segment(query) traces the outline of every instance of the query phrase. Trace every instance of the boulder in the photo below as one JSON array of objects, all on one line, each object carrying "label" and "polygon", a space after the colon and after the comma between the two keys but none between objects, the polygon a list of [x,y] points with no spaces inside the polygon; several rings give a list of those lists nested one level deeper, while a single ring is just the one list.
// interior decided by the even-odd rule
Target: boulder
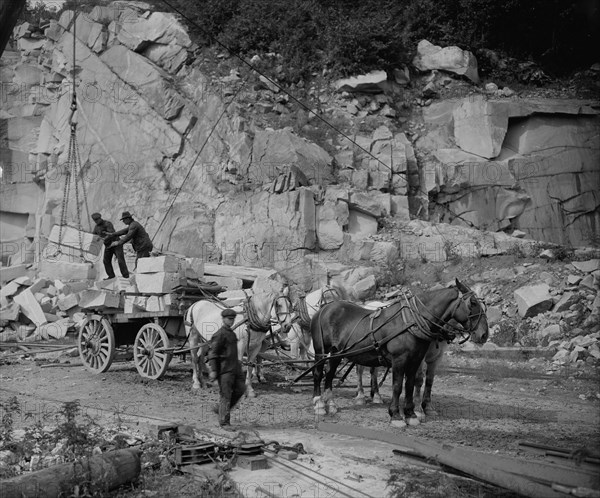
[{"label": "boulder", "polygon": [[549,292],[549,287],[546,283],[540,284],[522,287],[514,291],[514,295],[518,308],[519,315],[524,318],[529,317],[533,317],[551,309],[554,304]]},{"label": "boulder", "polygon": [[508,113],[505,107],[496,105],[482,96],[476,96],[464,100],[453,112],[454,127],[454,137],[458,146],[464,151],[490,159],[499,155],[508,127]]},{"label": "boulder", "polygon": [[418,69],[422,71],[433,70],[442,70],[465,76],[475,83],[479,83],[479,80],[476,57],[470,52],[453,46],[443,48],[435,45],[426,40],[421,40],[417,47],[417,53],[413,61],[413,65]]},{"label": "boulder", "polygon": [[352,289],[352,293],[355,298],[360,301],[367,299],[375,295],[376,287],[376,279],[374,275],[370,275],[365,278],[359,281],[353,285]]},{"label": "boulder", "polygon": [[600,269],[600,259],[591,259],[593,260],[581,261],[574,261],[570,264],[578,270],[583,273],[591,273],[595,271]]},{"label": "boulder", "polygon": [[138,52],[142,50],[152,43],[159,43],[165,45],[172,44],[176,44],[182,47],[191,47],[191,41],[185,29],[177,20],[174,14],[160,12],[154,12],[147,18],[137,18],[135,22],[130,22],[122,23],[121,28],[117,36],[118,40],[124,45],[134,51]]},{"label": "boulder", "polygon": [[568,310],[572,305],[578,301],[578,294],[571,292],[564,292],[558,301],[551,310],[557,312],[564,312]]},{"label": "boulder", "polygon": [[381,93],[388,87],[387,78],[387,73],[382,70],[377,70],[366,74],[338,80],[333,84],[337,92]]},{"label": "boulder", "polygon": [[351,209],[350,208],[349,216],[348,233],[359,239],[368,237],[377,233],[378,225],[377,219],[370,215]]}]

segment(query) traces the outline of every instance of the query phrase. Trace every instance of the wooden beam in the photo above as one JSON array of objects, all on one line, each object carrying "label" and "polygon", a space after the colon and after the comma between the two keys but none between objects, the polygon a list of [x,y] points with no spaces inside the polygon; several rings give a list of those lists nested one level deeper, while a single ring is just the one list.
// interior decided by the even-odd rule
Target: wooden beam
[{"label": "wooden beam", "polygon": [[63,496],[71,496],[75,485],[85,482],[90,483],[91,490],[104,494],[108,491],[134,480],[139,476],[141,470],[140,451],[133,449],[124,449],[109,452],[76,462],[58,465],[37,471],[29,472],[19,476],[3,480],[0,486],[3,498],[20,498],[24,496],[43,496],[48,498]]},{"label": "wooden beam", "polygon": [[276,270],[265,268],[256,268],[240,266],[215,264],[211,263],[205,263],[204,266],[205,280],[211,280],[207,277],[211,276],[234,277],[249,281],[253,281],[260,277],[268,278],[276,272]]},{"label": "wooden beam", "polygon": [[442,464],[496,485],[533,498],[558,498],[563,495],[552,489],[552,484],[556,483],[566,486],[582,486],[599,489],[600,485],[600,478],[597,474],[571,468],[532,461],[487,454],[445,444],[441,445],[437,443],[404,435],[341,424],[320,422],[317,428],[321,431],[383,441],[414,450],[424,457],[434,459]]}]

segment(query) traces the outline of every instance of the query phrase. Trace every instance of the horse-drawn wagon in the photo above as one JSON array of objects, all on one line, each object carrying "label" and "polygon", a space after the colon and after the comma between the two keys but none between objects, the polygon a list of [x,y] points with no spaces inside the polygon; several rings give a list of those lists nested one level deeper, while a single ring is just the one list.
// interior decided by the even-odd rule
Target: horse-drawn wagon
[{"label": "horse-drawn wagon", "polygon": [[[116,357],[127,360],[133,359],[140,376],[150,379],[160,379],[165,373],[173,356],[189,354],[192,348],[186,346],[188,341],[184,319],[187,309],[194,303],[214,295],[214,290],[192,287],[180,287],[169,294],[170,304],[162,306],[159,311],[134,311],[126,312],[122,309],[113,308],[99,309],[86,309],[86,317],[80,326],[77,342],[80,357],[86,369],[94,373],[102,373],[107,372]],[[163,296],[153,293],[120,292],[122,297],[158,298]]]}]

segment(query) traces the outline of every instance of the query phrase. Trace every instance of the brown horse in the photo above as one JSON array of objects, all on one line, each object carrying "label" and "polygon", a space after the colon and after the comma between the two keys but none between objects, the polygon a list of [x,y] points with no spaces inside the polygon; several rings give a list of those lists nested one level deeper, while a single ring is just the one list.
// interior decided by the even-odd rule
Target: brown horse
[{"label": "brown horse", "polygon": [[[484,306],[470,289],[456,279],[456,287],[426,292],[418,297],[406,294],[385,308],[376,311],[368,310],[347,301],[340,301],[325,305],[311,320],[311,329],[316,361],[313,369],[314,391],[313,401],[317,414],[327,407],[330,413],[338,410],[333,400],[332,385],[336,370],[344,357],[358,364],[371,367],[380,366],[391,366],[393,377],[393,396],[388,409],[393,426],[417,425],[419,421],[415,413],[413,395],[416,372],[433,340],[448,339],[448,330],[452,319],[461,326],[460,330],[470,334],[479,342],[486,341],[489,332]],[[405,376],[406,382],[404,420],[400,415],[399,403]],[[329,367],[325,380],[325,394],[321,399],[321,385],[325,361],[329,362]]]}]

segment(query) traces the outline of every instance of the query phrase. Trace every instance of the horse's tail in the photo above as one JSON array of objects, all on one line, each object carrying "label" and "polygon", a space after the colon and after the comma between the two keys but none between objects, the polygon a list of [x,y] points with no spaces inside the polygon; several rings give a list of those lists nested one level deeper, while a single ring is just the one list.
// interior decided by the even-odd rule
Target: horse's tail
[{"label": "horse's tail", "polygon": [[310,327],[313,347],[315,355],[315,360],[317,360],[324,355],[325,351],[325,345],[322,321],[321,317],[326,307],[323,307],[316,312],[311,321],[311,325]]}]

